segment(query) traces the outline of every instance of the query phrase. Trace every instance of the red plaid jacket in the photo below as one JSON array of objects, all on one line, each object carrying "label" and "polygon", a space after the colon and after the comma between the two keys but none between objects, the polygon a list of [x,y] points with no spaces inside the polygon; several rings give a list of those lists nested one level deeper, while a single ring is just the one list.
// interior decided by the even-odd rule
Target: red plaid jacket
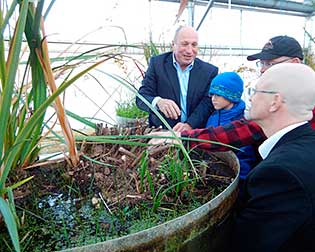
[{"label": "red plaid jacket", "polygon": [[[227,125],[221,126],[215,128],[211,127],[203,129],[196,129],[188,131],[183,131],[180,136],[184,137],[195,138],[205,140],[217,142],[233,146],[238,148],[249,145],[260,145],[266,138],[261,128],[254,122],[243,119],[234,121]],[[225,146],[215,143],[202,143],[196,140],[190,140],[189,143],[190,148],[194,148],[197,147],[205,150],[214,151],[226,151],[230,149],[229,147]],[[315,131],[315,107],[313,110],[313,117],[311,121],[310,120],[311,126]]]}]

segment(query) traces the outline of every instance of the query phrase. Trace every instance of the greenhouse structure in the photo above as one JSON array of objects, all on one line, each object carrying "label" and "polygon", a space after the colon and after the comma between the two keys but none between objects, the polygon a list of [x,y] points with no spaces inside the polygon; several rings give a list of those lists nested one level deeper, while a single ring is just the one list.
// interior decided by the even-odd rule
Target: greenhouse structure
[{"label": "greenhouse structure", "polygon": [[[308,115],[315,114],[315,101],[306,90],[315,73],[315,0],[92,0],[0,0],[0,206],[0,252],[19,251],[86,251],[135,252],[152,251],[179,252],[207,251],[220,252],[237,250],[239,245],[243,251],[284,251],[315,251],[315,244],[307,235],[315,233],[315,187],[305,181],[315,179],[315,169],[305,169],[315,163],[315,153],[312,147],[303,148],[315,128],[314,118],[306,118],[290,110],[292,101],[298,110],[307,106]],[[305,125],[310,126],[307,132],[292,145],[288,142],[288,153],[282,152],[290,164],[281,165],[282,158],[273,163],[283,173],[280,181],[263,181],[268,175],[257,172],[259,167],[270,162],[269,156],[285,136]],[[271,114],[286,112],[291,120],[269,134],[270,124],[261,122]],[[235,245],[235,227],[241,221],[257,231],[257,241],[249,240],[250,231],[244,233],[244,241]],[[296,91],[289,95],[273,87],[273,80],[289,83],[296,81]],[[244,210],[252,211],[248,218],[268,216],[261,225],[245,219]],[[243,165],[244,155],[249,153],[250,146],[251,167],[244,174]],[[268,192],[282,184],[290,185],[274,193],[257,193],[264,186]],[[264,229],[275,236],[269,243],[265,242]],[[304,79],[293,71],[300,67],[305,73]],[[306,158],[302,158],[295,151],[302,148]],[[263,119],[253,117],[255,107]],[[289,68],[288,75],[282,73],[284,65]],[[279,220],[273,223],[274,230],[268,230],[273,219]],[[238,105],[242,106],[237,114],[232,114]],[[222,99],[224,105],[218,105],[215,99]],[[276,77],[272,78],[272,71],[280,71]],[[266,148],[270,151],[263,156],[262,148]],[[279,116],[275,126],[285,118]],[[269,101],[270,110],[263,110]],[[294,96],[305,95],[305,100]],[[272,202],[270,209],[265,202]]]}]

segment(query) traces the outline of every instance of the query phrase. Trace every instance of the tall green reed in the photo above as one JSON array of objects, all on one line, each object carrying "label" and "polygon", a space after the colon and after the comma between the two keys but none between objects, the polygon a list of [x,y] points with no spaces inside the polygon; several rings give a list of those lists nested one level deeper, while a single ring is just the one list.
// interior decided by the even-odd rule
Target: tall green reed
[{"label": "tall green reed", "polygon": [[[104,56],[73,76],[69,74],[67,79],[57,88],[54,73],[51,67],[44,27],[43,17],[47,15],[55,0],[51,1],[45,14],[43,14],[45,0],[35,2],[28,0],[14,1],[0,1],[0,79],[1,83],[0,98],[0,214],[8,229],[15,252],[21,250],[19,242],[18,231],[19,222],[15,210],[13,189],[27,182],[30,178],[18,182],[12,185],[7,185],[7,179],[11,170],[32,164],[37,158],[40,149],[38,145],[42,138],[45,114],[48,107],[54,105],[69,152],[69,157],[72,165],[77,165],[78,159],[74,137],[63,106],[59,97],[71,84],[94,68],[113,56]],[[28,56],[23,70],[20,63],[24,62],[24,56]],[[20,79],[20,70],[24,71]]]}]

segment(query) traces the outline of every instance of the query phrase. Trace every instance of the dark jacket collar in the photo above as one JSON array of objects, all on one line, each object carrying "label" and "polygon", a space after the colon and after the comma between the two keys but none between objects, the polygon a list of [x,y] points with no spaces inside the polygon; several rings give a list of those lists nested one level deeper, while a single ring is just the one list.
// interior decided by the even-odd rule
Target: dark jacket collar
[{"label": "dark jacket collar", "polygon": [[276,149],[280,146],[289,142],[297,140],[306,136],[313,135],[314,137],[314,142],[315,140],[315,132],[311,127],[309,123],[306,123],[290,131],[283,136],[276,144],[270,152],[270,153]]}]

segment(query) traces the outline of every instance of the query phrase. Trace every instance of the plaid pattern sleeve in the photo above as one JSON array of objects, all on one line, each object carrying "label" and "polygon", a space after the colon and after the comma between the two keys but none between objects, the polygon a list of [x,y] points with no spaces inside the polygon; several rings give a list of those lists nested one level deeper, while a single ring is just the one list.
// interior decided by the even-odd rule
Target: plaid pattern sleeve
[{"label": "plaid pattern sleeve", "polygon": [[[193,138],[211,141],[211,142],[202,143],[197,140],[191,140],[187,141],[190,148],[194,148],[197,147],[205,150],[212,151],[225,151],[230,150],[230,148],[219,144],[221,143],[233,146],[239,148],[248,145],[260,145],[266,138],[261,128],[254,122],[241,119],[230,123],[223,126],[215,127],[217,128],[211,127],[203,129],[196,129],[188,131],[183,131],[181,135],[183,137]],[[315,129],[315,107],[313,110],[313,117],[310,123],[313,129]]]},{"label": "plaid pattern sleeve", "polygon": [[211,127],[203,129],[198,129],[187,131],[183,131],[181,135],[184,137],[200,139],[205,140],[212,141],[211,143],[209,142],[204,143],[197,140],[189,140],[188,143],[191,149],[197,147],[205,150],[214,151],[225,151],[230,149],[229,147],[218,144],[213,142],[217,142],[233,146],[238,148],[243,146],[250,145],[256,145],[261,143],[266,138],[260,127],[254,122],[241,119],[230,123],[223,126],[215,127]]}]

